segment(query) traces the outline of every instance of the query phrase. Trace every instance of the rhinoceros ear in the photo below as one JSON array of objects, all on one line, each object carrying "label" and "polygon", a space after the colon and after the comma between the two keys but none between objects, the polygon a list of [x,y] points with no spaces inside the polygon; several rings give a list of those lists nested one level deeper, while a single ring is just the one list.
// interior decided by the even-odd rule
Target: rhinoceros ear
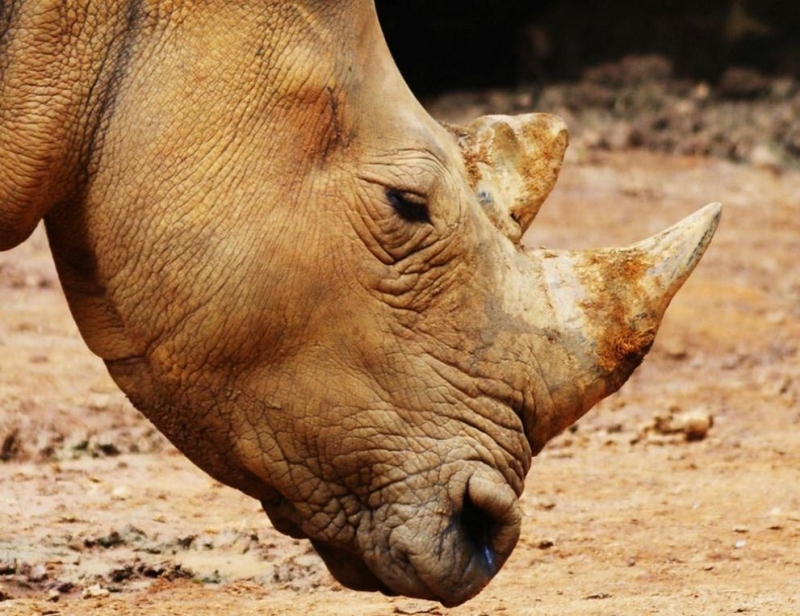
[{"label": "rhinoceros ear", "polygon": [[484,209],[498,229],[515,243],[519,242],[556,182],[568,143],[568,132],[564,121],[553,115],[537,113],[517,116],[485,115],[464,126],[445,125],[455,137],[461,149],[471,185]]}]

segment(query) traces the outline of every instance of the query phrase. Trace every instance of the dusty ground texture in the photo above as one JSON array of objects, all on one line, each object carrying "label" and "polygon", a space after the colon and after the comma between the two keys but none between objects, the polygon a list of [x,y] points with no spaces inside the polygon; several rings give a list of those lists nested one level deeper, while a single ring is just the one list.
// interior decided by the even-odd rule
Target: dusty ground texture
[{"label": "dusty ground texture", "polygon": [[[652,353],[623,390],[594,409],[577,427],[554,440],[534,462],[522,501],[525,516],[521,541],[499,577],[472,602],[451,611],[429,602],[349,592],[336,585],[307,544],[274,532],[258,504],[209,479],[177,453],[128,403],[81,341],[65,306],[41,230],[23,246],[0,256],[0,614],[156,614],[530,614],[800,614],[800,173],[771,165],[763,169],[722,160],[578,148],[570,154],[558,186],[527,238],[528,244],[578,248],[626,244],[659,231],[710,200],[724,202],[723,222],[703,262],[672,304]],[[696,427],[690,441],[681,422],[689,415]]]}]

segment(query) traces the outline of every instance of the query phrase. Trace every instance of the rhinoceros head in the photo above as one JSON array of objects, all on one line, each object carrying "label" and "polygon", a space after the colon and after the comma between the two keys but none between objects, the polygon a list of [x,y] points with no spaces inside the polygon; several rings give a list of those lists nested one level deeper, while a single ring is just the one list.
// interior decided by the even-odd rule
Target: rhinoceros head
[{"label": "rhinoceros head", "polygon": [[0,244],[6,248],[22,240],[43,215],[63,286],[82,335],[135,405],[203,470],[261,501],[276,529],[311,540],[336,578],[351,588],[399,593],[457,604],[476,594],[502,566],[517,542],[520,526],[519,498],[532,457],[548,441],[625,381],[651,346],[663,311],[700,258],[718,221],[719,207],[711,206],[661,234],[627,248],[583,252],[525,251],[519,241],[555,182],[568,139],[564,124],[553,116],[487,117],[461,128],[433,122],[407,89],[385,46],[371,0],[240,2],[63,2],[63,11],[39,11],[37,3],[20,0],[0,16],[3,94],[0,100]]}]

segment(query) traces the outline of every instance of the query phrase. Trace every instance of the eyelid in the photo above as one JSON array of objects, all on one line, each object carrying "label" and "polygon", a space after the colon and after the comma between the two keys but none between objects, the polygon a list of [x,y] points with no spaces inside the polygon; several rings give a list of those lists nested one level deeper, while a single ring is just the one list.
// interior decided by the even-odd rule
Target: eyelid
[{"label": "eyelid", "polygon": [[364,166],[356,175],[360,180],[381,187],[386,191],[392,190],[404,198],[415,201],[430,201],[437,191],[443,173],[438,170],[438,166],[433,168],[425,168],[430,165],[417,165],[414,169],[393,163],[385,165],[369,164]]},{"label": "eyelid", "polygon": [[413,190],[394,188],[387,188],[387,194],[395,195],[416,205],[427,207],[428,199],[425,194]]}]

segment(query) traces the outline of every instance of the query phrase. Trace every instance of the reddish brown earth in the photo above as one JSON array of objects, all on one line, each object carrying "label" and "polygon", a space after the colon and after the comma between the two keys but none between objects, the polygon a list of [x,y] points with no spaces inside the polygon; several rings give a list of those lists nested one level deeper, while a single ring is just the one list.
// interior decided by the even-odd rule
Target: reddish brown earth
[{"label": "reddish brown earth", "polygon": [[[705,258],[673,303],[649,358],[620,393],[597,406],[576,428],[554,440],[534,462],[522,501],[525,516],[521,541],[501,574],[476,599],[453,611],[429,602],[350,592],[336,585],[306,543],[288,539],[274,531],[256,503],[218,484],[190,465],[128,404],[81,341],[65,306],[41,230],[23,246],[0,255],[0,614],[156,614],[455,614],[800,614],[800,173],[699,158],[674,158],[637,152],[599,154],[579,147],[571,151],[559,184],[527,238],[529,244],[578,248],[629,243],[658,231],[711,200],[724,202],[723,222]],[[688,412],[714,422],[700,440],[688,441],[683,433],[665,434],[671,419]]]}]

